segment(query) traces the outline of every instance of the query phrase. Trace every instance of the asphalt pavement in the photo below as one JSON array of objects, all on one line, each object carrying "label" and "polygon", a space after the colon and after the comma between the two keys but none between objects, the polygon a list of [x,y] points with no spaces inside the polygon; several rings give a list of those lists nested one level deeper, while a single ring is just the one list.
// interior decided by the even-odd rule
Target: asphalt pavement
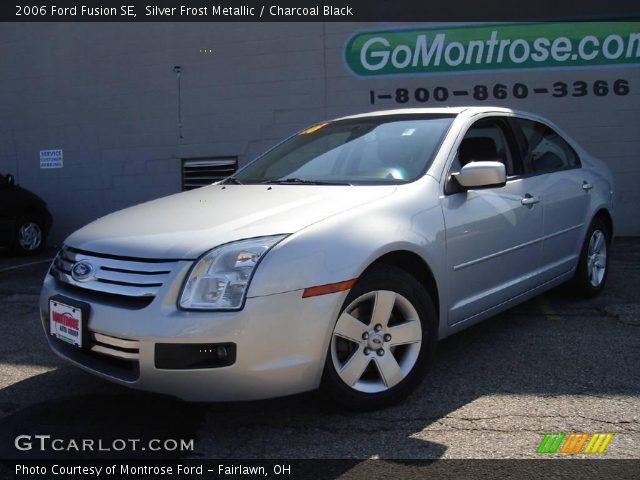
[{"label": "asphalt pavement", "polygon": [[[339,409],[314,393],[267,401],[217,404],[191,404],[163,396],[133,391],[104,381],[62,362],[49,351],[38,316],[37,303],[41,282],[49,265],[50,252],[36,259],[16,259],[0,255],[0,458],[27,456],[14,448],[15,435],[43,433],[65,438],[155,438],[194,439],[194,451],[166,455],[183,458],[348,458],[352,459],[519,458],[541,458],[535,450],[546,432],[609,432],[614,434],[601,458],[640,458],[640,238],[623,238],[615,240],[607,288],[600,297],[591,300],[575,299],[558,288],[441,342],[433,365],[418,390],[404,403],[381,411],[359,414]],[[134,455],[148,459],[158,454],[146,451]],[[74,458],[94,455],[74,452]]]}]

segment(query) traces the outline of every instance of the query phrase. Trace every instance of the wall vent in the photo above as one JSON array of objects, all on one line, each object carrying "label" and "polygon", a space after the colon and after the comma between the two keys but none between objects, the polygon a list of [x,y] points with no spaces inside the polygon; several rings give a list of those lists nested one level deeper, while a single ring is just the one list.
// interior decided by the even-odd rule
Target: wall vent
[{"label": "wall vent", "polygon": [[191,158],[182,160],[182,190],[185,191],[202,187],[223,179],[231,175],[237,171],[238,165],[238,157],[208,157],[206,158]]}]

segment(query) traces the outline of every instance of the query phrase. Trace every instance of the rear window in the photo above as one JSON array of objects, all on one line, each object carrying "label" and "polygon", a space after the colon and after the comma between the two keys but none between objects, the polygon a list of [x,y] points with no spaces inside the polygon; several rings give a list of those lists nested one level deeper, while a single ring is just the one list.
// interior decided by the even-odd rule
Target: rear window
[{"label": "rear window", "polygon": [[527,141],[527,162],[533,172],[538,173],[579,167],[580,163],[578,155],[570,145],[558,134],[548,126],[538,122],[522,119],[517,119]]}]

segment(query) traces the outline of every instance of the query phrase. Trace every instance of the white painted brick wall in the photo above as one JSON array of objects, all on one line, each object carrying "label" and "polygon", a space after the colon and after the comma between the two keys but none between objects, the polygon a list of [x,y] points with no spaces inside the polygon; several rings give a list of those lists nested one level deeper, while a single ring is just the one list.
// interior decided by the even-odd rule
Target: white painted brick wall
[{"label": "white painted brick wall", "polygon": [[[495,73],[487,72],[450,76],[394,77],[367,80],[354,77],[344,66],[343,49],[349,36],[359,30],[393,28],[388,24],[230,24],[139,24],[4,24],[0,33],[0,171],[15,173],[19,182],[47,200],[55,217],[53,240],[58,241],[86,222],[120,208],[179,191],[181,179],[180,158],[208,156],[238,156],[242,164],[302,127],[326,118],[398,106],[391,102],[369,105],[369,90],[445,86],[450,90],[484,84],[524,82],[531,85],[563,81],[625,78],[631,82],[632,94],[625,97],[543,98],[491,102],[497,105],[535,111],[558,123],[588,150],[607,161],[616,175],[618,190],[618,233],[640,233],[640,217],[635,210],[640,201],[640,67]],[[63,148],[65,168],[59,170],[39,170],[38,151],[47,148]],[[177,79],[172,67],[181,65],[183,139],[178,137],[177,114]],[[474,103],[470,98],[449,98],[447,106]],[[214,53],[199,52],[206,47]]]}]

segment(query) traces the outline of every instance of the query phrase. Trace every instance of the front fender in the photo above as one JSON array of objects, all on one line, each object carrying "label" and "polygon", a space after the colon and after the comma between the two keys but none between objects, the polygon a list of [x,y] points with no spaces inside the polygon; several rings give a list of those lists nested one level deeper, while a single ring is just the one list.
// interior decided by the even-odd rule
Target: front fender
[{"label": "front fender", "polygon": [[275,247],[264,258],[257,269],[247,297],[269,295],[358,278],[367,267],[385,254],[396,251],[409,251],[421,257],[431,270],[438,286],[440,305],[446,305],[446,264],[445,233],[437,183],[432,177],[425,177],[419,181],[401,186],[390,196],[350,210],[312,225],[290,236]]}]

